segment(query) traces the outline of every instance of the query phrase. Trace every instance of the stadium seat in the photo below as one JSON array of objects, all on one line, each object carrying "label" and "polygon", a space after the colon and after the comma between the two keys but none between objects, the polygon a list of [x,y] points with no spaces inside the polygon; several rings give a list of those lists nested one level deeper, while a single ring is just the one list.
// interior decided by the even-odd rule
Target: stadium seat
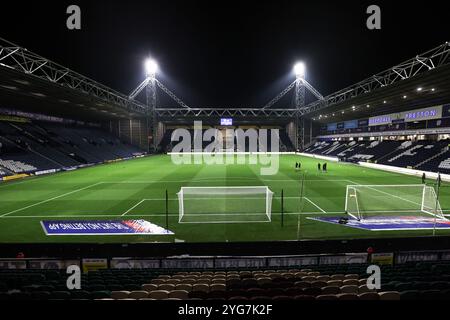
[{"label": "stadium seat", "polygon": [[187,300],[189,297],[189,292],[184,290],[174,290],[169,292],[169,298],[175,298],[183,300]]},{"label": "stadium seat", "polygon": [[128,297],[130,293],[129,291],[112,291],[111,294],[111,298],[119,300],[119,299],[123,299],[128,298]]},{"label": "stadium seat", "polygon": [[[311,287],[311,283],[309,282],[303,281],[299,281],[294,283],[295,287],[302,289]],[[326,284],[329,285],[329,283]]]},{"label": "stadium seat", "polygon": [[368,288],[366,284],[362,285],[361,284],[358,288],[358,293],[362,294],[361,293],[373,292],[376,290],[372,290]]},{"label": "stadium seat", "polygon": [[167,290],[165,291],[175,290],[176,286],[177,285],[171,284],[163,283],[165,284],[159,284],[158,286],[158,290]]},{"label": "stadium seat", "polygon": [[379,300],[380,298],[378,293],[374,292],[366,292],[358,295],[359,300],[371,300],[371,301],[375,300]]},{"label": "stadium seat", "polygon": [[340,289],[341,293],[348,293],[357,294],[359,289],[358,286],[354,285],[343,285],[345,286],[341,286]]},{"label": "stadium seat", "polygon": [[194,284],[192,288],[192,291],[196,291],[209,292],[210,288],[209,289],[209,285],[205,284]]},{"label": "stadium seat", "polygon": [[331,281],[327,281],[327,286],[332,286],[341,287],[343,285],[343,281],[341,280],[329,280]]},{"label": "stadium seat", "polygon": [[111,299],[111,292],[104,290],[102,291],[92,291],[91,294],[91,298],[94,299]]},{"label": "stadium seat", "polygon": [[322,288],[326,286],[327,286],[327,282],[325,281],[312,281],[311,283],[311,287]]},{"label": "stadium seat", "polygon": [[359,285],[359,281],[354,279],[345,279],[347,280],[343,280],[343,286],[350,285],[360,286]]},{"label": "stadium seat", "polygon": [[338,299],[337,295],[333,294],[322,294],[324,295],[320,295],[315,298],[316,300],[320,301],[325,300],[329,301],[334,300],[338,300]]},{"label": "stadium seat", "polygon": [[142,287],[142,289],[148,292],[155,290],[159,289],[158,288],[158,285],[152,284],[143,284]]},{"label": "stadium seat", "polygon": [[310,295],[297,295],[299,296],[295,296],[294,299],[300,301],[308,301],[315,300],[315,297]]},{"label": "stadium seat", "polygon": [[192,284],[188,284],[185,283],[181,284],[177,284],[175,288],[177,290],[184,290],[188,292],[191,292],[192,290]]},{"label": "stadium seat", "polygon": [[327,286],[322,288],[322,295],[335,295],[340,293],[341,292],[339,287],[335,286]]},{"label": "stadium seat", "polygon": [[394,291],[389,291],[391,292],[379,292],[380,300],[400,300],[400,295],[399,293]]},{"label": "stadium seat", "polygon": [[139,291],[133,291],[129,293],[128,298],[139,299],[143,298],[147,298],[149,293],[148,292],[148,291],[141,290]]},{"label": "stadium seat", "polygon": [[231,296],[233,297],[229,297],[228,300],[231,301],[243,301],[248,300],[248,298],[243,296]]},{"label": "stadium seat", "polygon": [[169,292],[164,290],[154,290],[149,293],[149,297],[155,299],[160,300],[168,298],[169,294]]},{"label": "stadium seat", "polygon": [[322,292],[323,291],[319,288],[315,287],[309,287],[311,288],[307,288],[303,289],[303,294],[306,295],[316,296],[321,294]]},{"label": "stadium seat", "polygon": [[226,291],[227,288],[225,284],[211,284],[210,287],[210,291]]},{"label": "stadium seat", "polygon": [[344,301],[345,300],[358,300],[358,295],[354,293],[342,293],[337,295],[338,300]]}]

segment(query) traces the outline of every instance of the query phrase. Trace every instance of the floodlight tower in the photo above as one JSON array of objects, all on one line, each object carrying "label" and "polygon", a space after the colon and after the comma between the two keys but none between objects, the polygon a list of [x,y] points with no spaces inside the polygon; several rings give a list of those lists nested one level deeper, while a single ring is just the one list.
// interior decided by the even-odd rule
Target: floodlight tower
[{"label": "floodlight tower", "polygon": [[[156,74],[158,69],[158,65],[156,61],[150,58],[145,61],[145,69],[147,78],[146,93],[147,115],[146,114],[147,122],[147,134],[148,148],[148,152],[152,151],[155,152],[157,151],[157,126],[158,124],[156,112],[157,102],[157,96],[156,91],[157,87],[156,78]],[[152,138],[152,142],[150,146],[149,136],[151,132]]]},{"label": "floodlight tower", "polygon": [[305,104],[305,83],[306,65],[302,62],[297,62],[294,67],[294,72],[296,77],[295,86],[295,107],[298,111],[295,119],[295,124],[297,132],[296,136],[295,147],[297,149],[303,149],[304,145],[304,120],[300,118],[300,109],[304,108]]}]

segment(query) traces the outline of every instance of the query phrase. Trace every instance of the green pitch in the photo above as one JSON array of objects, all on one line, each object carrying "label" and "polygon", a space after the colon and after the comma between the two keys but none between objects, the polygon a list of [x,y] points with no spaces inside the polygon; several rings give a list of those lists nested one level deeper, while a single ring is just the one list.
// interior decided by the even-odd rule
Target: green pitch
[{"label": "green pitch", "polygon": [[[328,173],[317,171],[317,160],[292,155],[280,157],[280,168],[278,174],[270,176],[261,176],[259,165],[176,165],[172,163],[170,156],[162,155],[121,162],[51,175],[0,184],[0,242],[134,242],[175,241],[198,242],[294,240],[311,239],[339,239],[418,236],[432,235],[432,231],[394,231],[374,232],[309,220],[308,217],[329,216],[345,216],[344,209],[346,186],[353,184],[421,184],[420,178],[395,174],[364,168],[349,164],[328,163]],[[179,223],[177,191],[186,186],[267,186],[274,192],[271,222],[253,222],[250,216],[237,223],[212,223],[206,216],[202,223]],[[162,227],[166,227],[165,204],[165,193],[167,189],[169,196],[169,230],[174,232],[175,236],[46,236],[40,224],[41,220],[101,220],[144,219]],[[447,214],[450,208],[450,188],[444,186],[441,190],[441,206]],[[281,225],[281,193],[284,189],[284,226]],[[301,178],[305,172],[303,197],[300,197]],[[295,171],[295,162],[302,162],[302,171]],[[205,200],[202,207],[213,207],[212,200]],[[450,235],[450,231],[441,231],[437,235]],[[247,206],[252,202],[243,201],[242,206]]]}]

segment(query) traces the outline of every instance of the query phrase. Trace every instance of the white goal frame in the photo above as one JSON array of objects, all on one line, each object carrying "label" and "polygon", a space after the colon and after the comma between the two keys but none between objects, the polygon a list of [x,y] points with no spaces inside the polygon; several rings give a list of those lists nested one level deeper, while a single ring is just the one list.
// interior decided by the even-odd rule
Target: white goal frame
[{"label": "white goal frame", "polygon": [[[271,191],[268,186],[212,186],[210,187],[181,187],[180,191],[177,193],[179,205],[179,223],[264,223],[271,222],[272,214],[272,203],[274,192]],[[191,222],[183,221],[183,217],[185,216],[185,206],[184,199],[185,192],[191,189],[200,190],[217,190],[221,189],[226,190],[261,190],[261,192],[256,192],[255,194],[265,194],[265,212],[258,213],[242,213],[241,216],[250,215],[265,215],[266,219],[257,221],[251,220],[246,221],[246,220],[237,221],[233,220],[205,221],[199,221]],[[192,214],[190,215],[205,216],[211,215],[224,216],[228,216],[231,214],[225,213],[214,213],[208,213]],[[206,191],[204,200],[210,200],[214,198],[206,198]],[[255,199],[253,198],[247,198],[243,197],[242,200],[249,199]],[[215,194],[219,195],[223,193],[219,192]],[[245,203],[242,204],[245,206]]]},{"label": "white goal frame", "polygon": [[[345,206],[345,212],[350,216],[355,219],[359,220],[363,220],[362,212],[360,209],[360,200],[358,197],[357,189],[365,188],[366,189],[371,189],[375,192],[383,193],[394,198],[399,198],[399,200],[403,200],[409,202],[414,202],[396,195],[392,195],[384,191],[378,190],[378,188],[392,188],[413,187],[422,188],[422,195],[420,203],[416,203],[420,208],[420,212],[430,215],[436,218],[444,220],[448,220],[444,215],[435,191],[432,186],[428,186],[424,184],[419,184],[413,185],[347,185],[346,189]],[[349,212],[349,200],[352,195],[355,199],[355,203],[356,213]],[[432,209],[426,205],[426,200],[427,192],[431,194],[433,202]],[[370,212],[369,210],[364,212]]]}]

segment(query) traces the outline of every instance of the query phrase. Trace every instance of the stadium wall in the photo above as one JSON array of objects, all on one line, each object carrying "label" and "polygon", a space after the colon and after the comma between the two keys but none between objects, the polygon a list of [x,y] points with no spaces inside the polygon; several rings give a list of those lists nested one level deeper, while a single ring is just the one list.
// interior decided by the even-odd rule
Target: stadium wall
[{"label": "stadium wall", "polygon": [[147,131],[147,124],[145,119],[123,119],[119,120],[112,120],[107,123],[103,123],[103,127],[111,133],[116,136],[122,141],[129,144],[136,146],[144,150],[148,150]]},{"label": "stadium wall", "polygon": [[319,155],[310,154],[306,153],[295,153],[298,155],[313,158],[317,159],[324,160],[332,162],[337,162],[340,160],[336,157],[331,157]]},{"label": "stadium wall", "polygon": [[[413,175],[421,178],[424,172],[427,178],[437,179],[438,173],[431,172],[412,169],[392,166],[371,163],[363,162],[358,162],[358,165],[369,168],[374,169],[390,172],[408,175]],[[319,155],[310,154],[304,153],[296,153],[299,155],[312,158],[333,162],[337,162],[340,160],[336,157],[330,157]],[[443,181],[450,182],[450,175],[446,174],[441,174],[441,178]]]},{"label": "stadium wall", "polygon": [[[361,166],[369,168],[381,170],[390,172],[403,174],[407,175],[411,175],[415,176],[420,177],[425,173],[426,177],[435,179],[438,177],[438,173],[424,171],[406,168],[398,167],[391,166],[378,164],[363,162],[362,162],[357,163]],[[441,178],[443,181],[450,182],[450,175],[446,174],[441,174]]]},{"label": "stadium wall", "polygon": [[370,263],[376,264],[399,265],[410,263],[450,261],[450,250],[437,250],[435,251],[412,251],[382,252],[369,255],[365,253],[332,254],[312,255],[277,256],[199,256],[162,258],[155,257],[139,258],[75,258],[71,259],[57,258],[31,259],[0,259],[0,270],[14,269],[53,270],[63,270],[72,265],[79,265],[84,272],[110,268],[115,269],[122,269],[191,270],[207,269],[228,270],[242,269],[293,268],[329,265],[365,264]]}]

